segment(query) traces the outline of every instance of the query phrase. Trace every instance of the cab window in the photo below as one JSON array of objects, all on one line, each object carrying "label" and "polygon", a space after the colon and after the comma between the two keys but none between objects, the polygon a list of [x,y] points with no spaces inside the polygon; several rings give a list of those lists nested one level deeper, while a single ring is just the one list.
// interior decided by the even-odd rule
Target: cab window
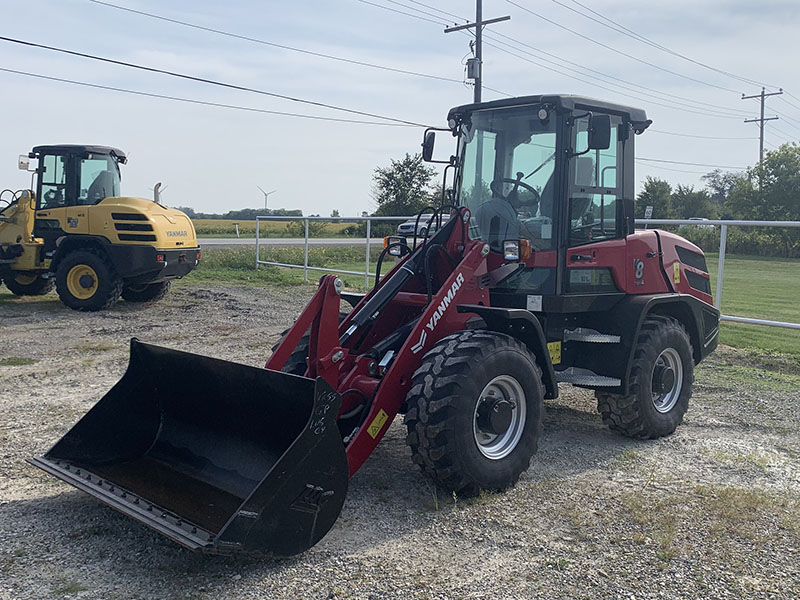
[{"label": "cab window", "polygon": [[51,209],[66,206],[67,191],[66,172],[66,158],[63,156],[45,155],[41,160],[40,172],[41,190],[37,205],[37,209]]},{"label": "cab window", "polygon": [[115,197],[120,195],[120,176],[118,166],[115,160],[110,156],[89,155],[89,157],[80,159],[79,171],[80,177],[78,200],[78,205],[95,205],[107,197]]},{"label": "cab window", "polygon": [[[618,237],[620,229],[618,221],[617,200],[620,196],[619,182],[622,178],[618,168],[621,151],[617,133],[619,120],[612,117],[611,139],[609,149],[593,150],[572,158],[570,162],[570,180],[569,217],[570,226],[569,245],[573,246]],[[589,120],[587,116],[576,121],[575,132],[575,147],[579,153],[587,147]]]}]

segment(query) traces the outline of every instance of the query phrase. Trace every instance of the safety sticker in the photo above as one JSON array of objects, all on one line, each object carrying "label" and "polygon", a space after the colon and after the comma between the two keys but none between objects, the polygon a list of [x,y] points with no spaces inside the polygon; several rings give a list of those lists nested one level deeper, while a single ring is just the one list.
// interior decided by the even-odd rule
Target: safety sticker
[{"label": "safety sticker", "polygon": [[376,438],[387,421],[388,419],[388,414],[381,408],[378,413],[369,426],[367,430],[368,434],[374,439]]},{"label": "safety sticker", "polygon": [[675,261],[674,266],[674,283],[678,285],[681,281],[680,267],[680,263]]},{"label": "safety sticker", "polygon": [[548,350],[550,355],[551,363],[555,365],[561,363],[561,344],[560,340],[555,342],[550,342],[547,344]]},{"label": "safety sticker", "polygon": [[526,304],[527,310],[535,312],[542,312],[542,295],[527,295],[527,300]]}]

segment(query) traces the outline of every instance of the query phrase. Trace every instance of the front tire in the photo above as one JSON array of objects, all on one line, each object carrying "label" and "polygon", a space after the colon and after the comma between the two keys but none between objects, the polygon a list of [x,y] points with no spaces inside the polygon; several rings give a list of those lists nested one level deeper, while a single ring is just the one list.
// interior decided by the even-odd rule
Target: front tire
[{"label": "front tire", "polygon": [[169,291],[171,282],[168,280],[163,282],[135,285],[127,285],[122,288],[121,297],[129,302],[154,302],[163,299]]},{"label": "front tire", "polygon": [[43,295],[51,291],[54,286],[54,282],[52,278],[45,278],[41,275],[35,272],[21,272],[12,272],[4,277],[3,281],[8,289],[14,294],[18,296],[30,296]]},{"label": "front tire", "polygon": [[651,315],[645,319],[636,345],[627,396],[596,391],[598,407],[604,422],[611,429],[629,437],[641,439],[654,439],[672,434],[684,418],[692,391],[694,359],[690,339],[682,324],[673,318]]},{"label": "front tire", "polygon": [[514,338],[500,333],[474,330],[460,332],[444,338],[426,354],[420,367],[414,374],[411,388],[406,399],[408,410],[405,419],[413,461],[427,474],[448,490],[464,496],[476,495],[482,490],[502,490],[514,485],[522,472],[526,471],[537,448],[541,424],[544,392],[540,368],[526,346]]},{"label": "front tire", "polygon": [[123,285],[123,281],[106,258],[96,250],[75,250],[62,259],[58,265],[56,273],[56,290],[63,303],[71,309],[83,311],[96,311],[111,308],[119,299]]}]

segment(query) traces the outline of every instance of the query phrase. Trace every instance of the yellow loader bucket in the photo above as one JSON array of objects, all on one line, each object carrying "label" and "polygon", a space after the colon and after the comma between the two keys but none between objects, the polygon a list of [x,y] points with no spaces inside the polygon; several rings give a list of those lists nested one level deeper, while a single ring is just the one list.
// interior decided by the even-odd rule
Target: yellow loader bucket
[{"label": "yellow loader bucket", "polygon": [[310,548],[328,532],[341,511],[349,480],[346,455],[336,422],[342,398],[321,377],[316,380],[144,344],[133,338],[129,366],[123,378],[46,454],[29,462],[193,550],[217,553],[257,552],[287,557]]}]

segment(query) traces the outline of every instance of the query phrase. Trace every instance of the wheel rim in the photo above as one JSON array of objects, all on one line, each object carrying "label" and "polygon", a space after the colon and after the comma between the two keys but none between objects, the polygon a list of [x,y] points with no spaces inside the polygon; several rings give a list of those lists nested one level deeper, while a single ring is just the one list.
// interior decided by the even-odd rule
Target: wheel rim
[{"label": "wheel rim", "polygon": [[89,299],[96,293],[98,286],[98,278],[96,272],[89,265],[80,264],[71,268],[67,275],[66,280],[67,287],[70,294],[76,298],[83,300]]},{"label": "wheel rim", "polygon": [[37,275],[33,274],[21,273],[17,273],[14,278],[15,282],[21,285],[30,285],[34,283],[37,279]]},{"label": "wheel rim", "polygon": [[[678,400],[682,389],[683,377],[683,365],[680,355],[676,349],[672,348],[664,349],[655,362],[651,379],[652,402],[656,410],[661,413],[667,413],[674,407]],[[671,371],[666,377],[671,377],[672,381],[670,386],[666,390],[659,384],[665,380],[665,374]]]},{"label": "wheel rim", "polygon": [[[505,458],[516,448],[523,433],[526,417],[526,408],[525,395],[521,385],[516,379],[508,375],[501,375],[491,380],[484,388],[479,397],[473,416],[473,427],[474,439],[479,450],[484,456],[492,460],[499,460]],[[503,412],[503,416],[499,420],[503,422],[508,421],[508,425],[502,430],[497,431],[497,422],[489,424],[491,417],[487,417],[487,413]],[[500,407],[499,411],[493,409]]]}]

